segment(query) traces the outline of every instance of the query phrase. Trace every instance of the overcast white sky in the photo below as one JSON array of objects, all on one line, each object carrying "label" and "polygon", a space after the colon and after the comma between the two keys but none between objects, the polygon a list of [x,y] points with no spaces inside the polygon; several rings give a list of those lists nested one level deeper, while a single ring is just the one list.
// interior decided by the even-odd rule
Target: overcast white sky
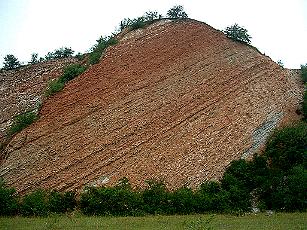
[{"label": "overcast white sky", "polygon": [[235,23],[246,28],[252,37],[252,44],[276,61],[281,59],[287,68],[299,68],[300,64],[307,64],[307,0],[156,0],[152,1],[130,0],[112,0],[108,1],[96,0],[0,0],[0,66],[2,66],[4,56],[8,54],[14,54],[20,61],[29,62],[32,53],[37,52],[40,56],[44,56],[50,51],[65,46],[70,47],[77,52],[85,52],[93,45],[100,36],[110,35],[118,26],[121,20],[128,17],[133,18],[140,16],[145,12],[151,10],[165,15],[168,9],[175,5],[183,5],[185,10],[189,17],[204,22],[220,30]]}]

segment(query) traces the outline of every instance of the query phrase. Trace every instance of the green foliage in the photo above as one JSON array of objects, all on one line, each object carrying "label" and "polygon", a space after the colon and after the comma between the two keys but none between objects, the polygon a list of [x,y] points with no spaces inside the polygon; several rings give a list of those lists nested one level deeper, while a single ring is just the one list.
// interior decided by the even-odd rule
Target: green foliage
[{"label": "green foliage", "polygon": [[265,151],[266,155],[269,159],[271,168],[279,169],[285,171],[292,169],[295,166],[302,164],[307,168],[307,124],[302,122],[298,124],[291,126],[286,127],[275,132],[271,138],[268,143]]},{"label": "green foliage", "polygon": [[10,188],[6,186],[2,178],[0,178],[0,216],[7,216],[16,215],[18,212],[18,197],[14,188]]},{"label": "green foliage", "polygon": [[46,90],[45,95],[47,97],[51,96],[58,92],[62,90],[67,82],[73,79],[84,72],[86,69],[86,67],[79,64],[74,64],[69,66],[64,69],[64,73],[62,75],[59,79],[50,81]]},{"label": "green foliage", "polygon": [[231,39],[235,41],[237,41],[249,44],[251,43],[251,37],[248,33],[248,32],[245,28],[241,27],[237,24],[235,24],[231,26],[226,28],[225,31],[223,31],[226,36]]},{"label": "green foliage", "polygon": [[169,211],[172,212],[169,214],[188,214],[195,213],[196,211],[197,201],[195,198],[194,192],[191,188],[183,187],[182,187],[169,194],[170,206],[171,206]]},{"label": "green foliage", "polygon": [[13,119],[13,123],[10,128],[8,132],[9,135],[12,135],[22,130],[27,127],[34,122],[37,118],[37,116],[35,112],[27,112],[22,114],[21,114],[17,116]]},{"label": "green foliage", "polygon": [[39,62],[38,55],[38,53],[32,53],[31,55],[31,59],[29,63],[30,64],[35,64]]},{"label": "green foliage", "polygon": [[145,12],[145,15],[144,13],[143,17],[146,22],[153,22],[155,20],[160,19],[162,18],[162,14],[161,16],[157,11],[147,11],[149,12]]},{"label": "green foliage", "polygon": [[59,78],[59,81],[63,83],[67,83],[69,81],[73,79],[84,72],[86,69],[86,67],[79,64],[74,64],[65,68],[64,71],[63,75]]},{"label": "green foliage", "polygon": [[158,12],[156,11],[148,11],[142,16],[134,19],[126,18],[121,21],[119,26],[121,31],[127,28],[131,30],[135,30],[140,28],[144,28],[144,27],[153,23],[154,21],[162,18],[162,15],[158,14]]},{"label": "green foliage", "polygon": [[304,83],[307,83],[307,64],[303,65],[301,65],[301,70],[302,78]]},{"label": "green foliage", "polygon": [[278,60],[277,63],[280,67],[284,68],[284,63],[280,60]]},{"label": "green foliage", "polygon": [[142,196],[144,204],[144,209],[146,213],[153,214],[161,214],[165,213],[165,214],[170,212],[169,207],[170,209],[169,194],[169,193],[166,188],[164,183],[160,181],[151,180],[145,181],[148,185],[148,187],[143,191]]},{"label": "green foliage", "polygon": [[64,88],[65,83],[59,80],[53,80],[48,83],[47,91],[46,89],[45,96],[47,97],[51,96],[60,91]]},{"label": "green foliage", "polygon": [[92,51],[89,55],[89,63],[93,65],[93,64],[97,64],[99,62],[100,58],[105,50],[110,46],[117,44],[117,40],[113,37],[101,37],[97,40],[97,44],[94,45],[92,49]]},{"label": "green foliage", "polygon": [[61,193],[56,191],[52,191],[49,196],[48,204],[48,208],[50,212],[57,213],[64,213],[68,212],[73,211],[77,204],[76,200],[76,196],[74,192],[69,192]]},{"label": "green foliage", "polygon": [[47,195],[45,191],[41,190],[37,190],[33,192],[29,194],[28,194],[22,199],[21,210],[22,215],[27,216],[47,216],[48,212],[48,204]]},{"label": "green foliage", "polygon": [[4,63],[3,61],[4,66],[3,69],[8,70],[14,69],[20,67],[21,64],[20,63],[17,58],[14,55],[10,54],[9,54],[4,57]]},{"label": "green foliage", "polygon": [[179,5],[177,5],[168,10],[167,15],[167,17],[174,19],[179,19],[188,18],[188,16],[186,12],[184,10],[183,6]]},{"label": "green foliage", "polygon": [[304,117],[303,118],[303,119],[306,123],[307,119],[307,91],[305,90],[303,99],[302,112]]},{"label": "green foliage", "polygon": [[46,60],[50,60],[63,58],[72,57],[72,56],[74,52],[70,47],[62,47],[58,49],[57,49],[52,52],[48,52],[46,56],[45,57]]},{"label": "green foliage", "polygon": [[133,215],[137,215],[141,207],[142,202],[141,197],[139,193],[132,191],[130,188],[118,186],[117,187],[109,188],[104,187],[100,188],[88,188],[86,192],[81,194],[80,203],[80,208],[83,213],[87,215],[118,215],[122,216]]}]

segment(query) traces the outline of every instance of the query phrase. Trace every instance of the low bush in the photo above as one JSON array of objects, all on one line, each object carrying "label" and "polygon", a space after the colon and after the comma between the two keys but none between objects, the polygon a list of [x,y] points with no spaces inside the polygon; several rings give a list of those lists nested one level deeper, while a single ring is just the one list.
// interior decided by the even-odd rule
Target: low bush
[{"label": "low bush", "polygon": [[117,40],[113,37],[101,37],[97,40],[97,44],[92,47],[92,51],[89,55],[89,63],[93,65],[98,63],[104,51],[110,46],[117,44]]},{"label": "low bush", "polygon": [[149,185],[148,186],[142,193],[142,198],[144,203],[144,207],[143,207],[145,212],[151,214],[167,214],[171,212],[171,204],[169,195],[170,195],[169,191],[167,190],[165,184],[161,181],[149,180],[145,182]]},{"label": "low bush", "polygon": [[28,112],[21,114],[17,116],[13,119],[13,122],[8,132],[9,135],[12,135],[22,130],[27,127],[34,122],[37,118],[37,114],[34,112]]},{"label": "low bush", "polygon": [[77,204],[76,198],[76,194],[73,192],[67,192],[61,193],[56,191],[52,191],[49,195],[48,200],[48,209],[50,212],[57,213],[64,213],[73,211]]},{"label": "low bush", "polygon": [[9,216],[16,215],[18,212],[18,206],[19,208],[18,199],[20,197],[18,197],[14,188],[10,188],[6,186],[2,178],[0,178],[0,216]]},{"label": "low bush", "polygon": [[142,205],[141,197],[138,192],[133,191],[129,189],[121,188],[117,187],[109,188],[104,187],[100,188],[92,188],[88,188],[86,192],[82,193],[80,200],[80,210],[86,215],[110,215],[121,216],[136,215],[141,212],[141,203]]},{"label": "low bush", "polygon": [[64,82],[60,81],[58,79],[56,80],[51,80],[48,84],[47,90],[45,92],[45,96],[47,97],[51,96],[60,91],[64,88]]},{"label": "low bush", "polygon": [[48,212],[48,201],[47,194],[45,191],[41,190],[37,190],[33,192],[28,194],[24,197],[23,197],[20,209],[21,209],[21,214],[25,216],[47,216]]},{"label": "low bush", "polygon": [[79,64],[74,64],[69,66],[64,69],[64,73],[62,75],[59,79],[60,82],[64,83],[64,84],[73,79],[84,72],[86,69],[86,67]]},{"label": "low bush", "polygon": [[58,49],[57,49],[52,52],[48,52],[46,56],[45,57],[46,60],[50,60],[63,58],[72,57],[72,56],[74,52],[70,47],[62,47]]},{"label": "low bush", "polygon": [[269,160],[269,167],[277,170],[281,170],[285,172],[289,170],[298,165],[304,164],[307,168],[307,124],[303,122],[295,124],[276,131],[269,140],[265,150],[265,154]]},{"label": "low bush", "polygon": [[235,41],[244,42],[242,43],[250,44],[251,42],[251,37],[248,33],[247,29],[244,28],[239,26],[238,24],[234,24],[234,25],[228,27],[223,31],[226,36],[231,39]]},{"label": "low bush", "polygon": [[79,64],[74,64],[69,66],[64,69],[64,72],[60,78],[55,80],[50,81],[48,85],[47,89],[45,92],[45,96],[48,97],[53,95],[58,92],[62,90],[67,82],[73,79],[84,72],[86,69],[86,67]]},{"label": "low bush", "polygon": [[195,198],[194,192],[191,188],[183,187],[174,191],[169,194],[170,205],[171,207],[167,209],[169,210],[169,214],[181,214],[179,215],[185,214],[183,215],[194,213],[196,212],[197,201]]},{"label": "low bush", "polygon": [[302,107],[303,119],[306,123],[307,121],[307,91],[304,92],[303,103]]}]

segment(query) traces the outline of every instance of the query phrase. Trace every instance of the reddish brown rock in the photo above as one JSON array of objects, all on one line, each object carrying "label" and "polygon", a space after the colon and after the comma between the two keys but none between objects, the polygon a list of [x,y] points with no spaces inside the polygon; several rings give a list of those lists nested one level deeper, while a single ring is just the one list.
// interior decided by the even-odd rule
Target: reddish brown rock
[{"label": "reddish brown rock", "polygon": [[301,100],[303,88],[297,73],[283,69],[268,57],[261,54],[254,48],[228,39],[222,33],[203,23],[191,20],[177,22],[163,21],[152,25],[145,29],[134,31],[125,35],[117,45],[109,48],[100,63],[93,66],[66,86],[64,90],[47,100],[42,107],[39,120],[16,136],[5,149],[8,155],[7,160],[1,165],[0,174],[8,183],[22,193],[38,187],[80,191],[84,185],[112,185],[125,176],[136,186],[143,186],[146,179],[163,179],[169,188],[175,188],[185,184],[195,187],[206,179],[219,179],[228,163],[243,156],[247,157],[259,148],[264,142],[268,132],[283,122],[289,122],[299,118],[295,113]]}]

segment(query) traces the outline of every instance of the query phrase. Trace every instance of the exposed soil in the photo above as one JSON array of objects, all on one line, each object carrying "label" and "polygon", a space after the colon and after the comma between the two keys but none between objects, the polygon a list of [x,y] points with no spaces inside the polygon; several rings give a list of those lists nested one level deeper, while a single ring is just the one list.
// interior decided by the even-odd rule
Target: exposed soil
[{"label": "exposed soil", "polygon": [[8,185],[16,187],[18,192],[23,193],[38,187],[80,191],[86,185],[113,185],[122,177],[127,177],[134,186],[144,186],[145,179],[163,179],[169,188],[175,188],[185,184],[194,188],[204,180],[220,178],[226,167],[232,160],[251,154],[259,148],[265,139],[261,137],[283,122],[287,123],[299,119],[295,112],[302,98],[303,87],[297,73],[281,68],[268,57],[261,54],[254,48],[228,39],[222,33],[203,23],[191,20],[177,22],[163,21],[152,25],[147,28],[126,34],[117,45],[109,48],[100,63],[93,66],[66,86],[64,90],[47,100],[42,107],[39,120],[15,136],[6,149],[8,157],[0,169],[0,175],[7,181]]}]

